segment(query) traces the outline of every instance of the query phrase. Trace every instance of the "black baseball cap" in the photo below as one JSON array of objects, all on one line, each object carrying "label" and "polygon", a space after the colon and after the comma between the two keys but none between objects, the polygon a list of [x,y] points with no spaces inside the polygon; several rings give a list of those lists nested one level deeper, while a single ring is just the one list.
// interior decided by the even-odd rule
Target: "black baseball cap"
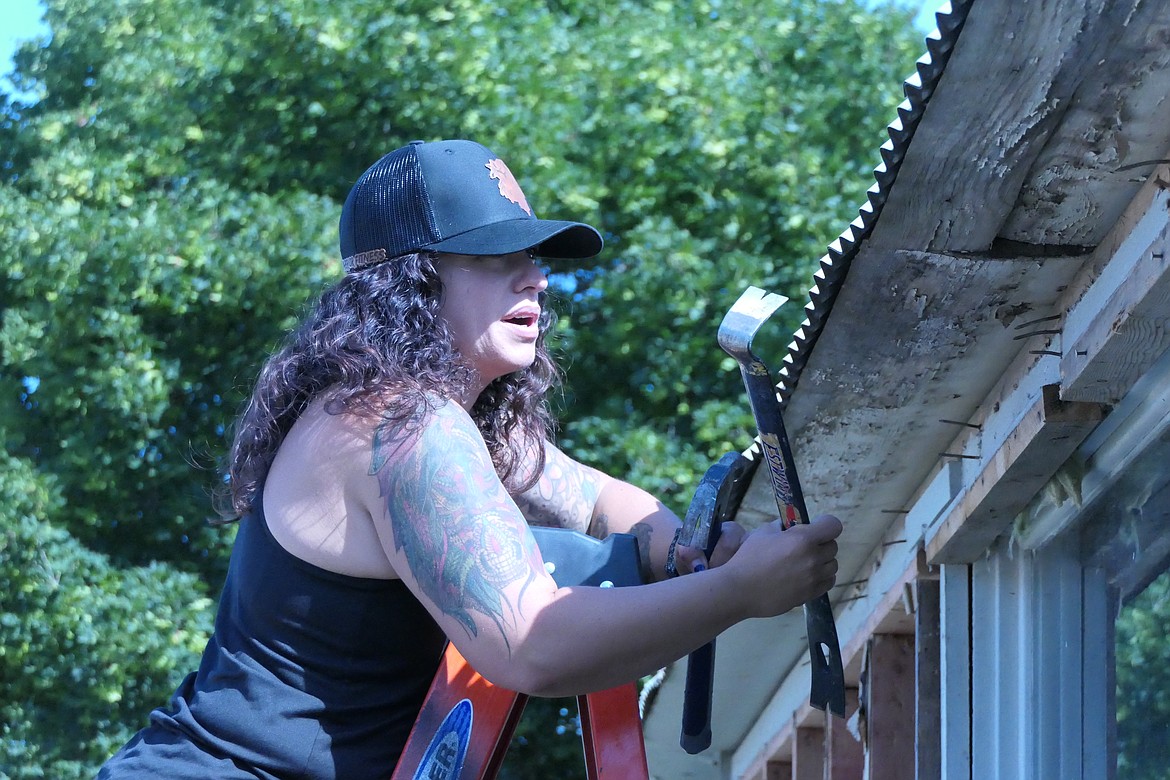
[{"label": "black baseball cap", "polygon": [[604,245],[599,231],[583,223],[537,219],[507,165],[488,148],[466,139],[432,142],[415,141],[382,157],[362,174],[349,193],[340,218],[340,250],[347,273],[414,251],[428,250],[471,255],[498,255],[532,249],[543,258],[580,259],[597,255]]}]

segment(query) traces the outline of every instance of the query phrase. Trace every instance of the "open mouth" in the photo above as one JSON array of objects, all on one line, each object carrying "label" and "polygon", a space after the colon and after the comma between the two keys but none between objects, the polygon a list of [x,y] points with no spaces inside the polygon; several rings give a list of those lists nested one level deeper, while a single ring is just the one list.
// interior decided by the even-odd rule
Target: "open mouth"
[{"label": "open mouth", "polygon": [[503,320],[508,323],[528,327],[535,325],[538,319],[538,315],[533,312],[520,312],[507,317]]}]

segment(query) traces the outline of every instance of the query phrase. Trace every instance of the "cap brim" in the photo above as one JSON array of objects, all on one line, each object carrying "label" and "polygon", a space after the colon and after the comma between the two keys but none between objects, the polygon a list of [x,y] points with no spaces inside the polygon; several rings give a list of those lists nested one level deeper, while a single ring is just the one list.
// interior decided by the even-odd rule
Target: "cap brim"
[{"label": "cap brim", "polygon": [[503,255],[535,247],[538,256],[556,259],[585,259],[599,254],[604,245],[601,235],[589,225],[575,222],[533,219],[516,219],[485,225],[428,245],[427,249],[457,254],[478,255]]}]

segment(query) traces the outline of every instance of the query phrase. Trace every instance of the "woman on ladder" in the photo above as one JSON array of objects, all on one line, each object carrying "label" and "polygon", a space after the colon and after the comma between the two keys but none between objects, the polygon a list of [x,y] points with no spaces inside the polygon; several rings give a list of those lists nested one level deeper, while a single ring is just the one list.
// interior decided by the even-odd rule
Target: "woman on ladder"
[{"label": "woman on ladder", "polygon": [[[826,592],[834,583],[839,522],[830,516],[782,533],[778,522],[748,533],[729,523],[709,562],[700,551],[673,545],[680,522],[674,514],[646,492],[571,459],[551,442],[551,419],[544,400],[559,375],[543,343],[552,318],[544,303],[548,280],[536,258],[581,259],[601,251],[601,236],[586,224],[537,219],[507,166],[488,149],[469,141],[414,142],[381,158],[356,181],[339,220],[344,274],[266,364],[236,427],[228,465],[226,518],[240,522],[215,627],[201,663],[143,729],[102,768],[99,778],[385,778],[391,774],[449,639],[480,674],[499,686],[540,697],[578,694],[622,685],[670,664],[739,621],[783,613]],[[566,527],[598,536],[624,531],[638,536],[648,585],[625,588],[557,588],[545,568],[528,524]]]}]

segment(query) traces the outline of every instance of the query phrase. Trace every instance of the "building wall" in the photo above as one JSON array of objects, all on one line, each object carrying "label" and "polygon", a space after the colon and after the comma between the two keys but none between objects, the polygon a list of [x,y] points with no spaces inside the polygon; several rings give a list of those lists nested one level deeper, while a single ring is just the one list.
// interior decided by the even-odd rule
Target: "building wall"
[{"label": "building wall", "polygon": [[725,776],[758,780],[792,777],[992,779],[1111,778],[1115,759],[1113,628],[1120,600],[1140,590],[1170,563],[1170,302],[1167,245],[1170,234],[1170,166],[1160,163],[1150,171],[1144,188],[1063,296],[1049,343],[1038,350],[1028,345],[961,431],[908,507],[873,551],[866,578],[837,602],[839,630],[854,702],[846,725],[807,707],[807,670],[795,667],[724,766]]}]

